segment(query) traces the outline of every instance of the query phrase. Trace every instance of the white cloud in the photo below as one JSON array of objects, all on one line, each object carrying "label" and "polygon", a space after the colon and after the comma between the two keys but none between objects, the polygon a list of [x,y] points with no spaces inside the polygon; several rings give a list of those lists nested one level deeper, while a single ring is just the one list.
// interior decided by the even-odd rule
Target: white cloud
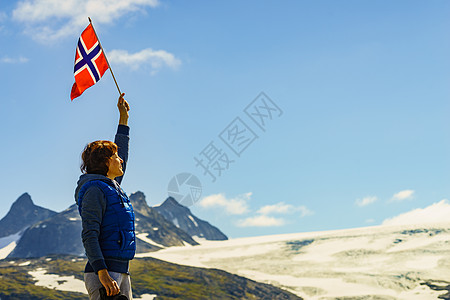
[{"label": "white cloud", "polygon": [[113,50],[107,53],[108,60],[112,65],[119,64],[126,65],[132,69],[132,70],[136,70],[145,65],[150,65],[153,74],[165,65],[171,68],[176,69],[182,62],[172,54],[163,50],[153,50],[149,48],[136,53],[129,53],[125,50]]},{"label": "white cloud", "polygon": [[258,215],[241,220],[237,224],[237,226],[242,227],[269,227],[282,226],[286,223],[284,219],[270,216],[268,215],[275,214],[291,214],[299,212],[301,217],[304,217],[308,215],[312,215],[313,211],[310,210],[304,206],[294,206],[290,204],[285,204],[284,202],[280,202],[272,205],[267,205],[260,208],[257,212]]},{"label": "white cloud", "polygon": [[312,215],[315,213],[304,206],[300,206],[296,208],[298,209],[296,210],[300,211],[300,216],[303,217],[307,216]]},{"label": "white cloud", "polygon": [[450,205],[447,199],[444,199],[439,202],[433,204],[425,208],[418,208],[405,213],[399,215],[395,217],[387,219],[382,222],[382,225],[403,225],[416,224],[435,223],[450,222]]},{"label": "white cloud", "polygon": [[249,212],[247,201],[251,199],[250,198],[252,194],[251,192],[239,195],[235,198],[227,199],[224,194],[216,194],[208,196],[202,199],[199,203],[200,206],[204,208],[219,207],[224,208],[227,214],[234,215],[240,215]]},{"label": "white cloud", "polygon": [[25,0],[18,3],[12,14],[14,20],[25,24],[25,32],[37,40],[44,42],[52,41],[73,34],[79,34],[82,28],[86,27],[88,22],[87,17],[90,16],[95,24],[109,24],[128,13],[133,12],[145,12],[145,7],[155,7],[159,5],[158,0],[66,0],[62,1],[58,0]]},{"label": "white cloud", "polygon": [[15,64],[21,63],[25,63],[29,61],[28,58],[26,58],[21,56],[17,58],[12,58],[7,56],[3,56],[5,57],[0,58],[0,63]]},{"label": "white cloud", "polygon": [[377,202],[377,197],[375,196],[368,196],[361,199],[357,199],[355,203],[359,206],[361,207],[366,206],[375,202],[376,200]]},{"label": "white cloud", "polygon": [[266,227],[281,226],[285,224],[285,222],[283,219],[279,218],[272,217],[264,215],[258,215],[260,216],[250,217],[240,221],[237,225],[240,227]]},{"label": "white cloud", "polygon": [[414,190],[403,190],[393,195],[393,198],[392,196],[391,201],[401,201],[409,199],[411,199],[414,193]]},{"label": "white cloud", "polygon": [[260,208],[257,212],[257,213],[262,215],[277,214],[289,214],[297,212],[301,212],[301,217],[302,217],[314,214],[312,213],[314,212],[310,210],[304,206],[299,206],[297,207],[290,204],[285,204],[284,202],[280,202],[272,205],[267,205]]},{"label": "white cloud", "polygon": [[[277,204],[263,206],[257,211],[257,215],[252,217],[248,217],[237,222],[236,225],[240,227],[265,227],[282,226],[286,224],[285,219],[269,216],[271,214],[291,214],[300,212],[300,217],[311,215],[315,213],[304,206],[295,206],[282,202],[276,203]],[[252,194],[251,192],[243,194],[231,199],[227,199],[224,194],[216,194],[208,196],[199,201],[199,205],[204,208],[219,207],[224,209],[227,214],[237,215],[241,215],[249,212],[248,202]]]},{"label": "white cloud", "polygon": [[292,212],[293,206],[289,204],[284,204],[284,202],[279,202],[279,203],[271,205],[268,205],[264,206],[257,211],[257,213],[266,215],[268,214],[275,213],[284,214]]}]

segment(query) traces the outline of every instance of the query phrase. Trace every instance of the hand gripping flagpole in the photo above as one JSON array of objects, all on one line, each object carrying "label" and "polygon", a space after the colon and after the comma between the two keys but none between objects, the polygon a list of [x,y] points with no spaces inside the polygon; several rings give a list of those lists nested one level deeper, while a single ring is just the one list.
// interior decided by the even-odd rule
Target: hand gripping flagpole
[{"label": "hand gripping flagpole", "polygon": [[117,88],[119,92],[119,95],[123,95],[122,94],[119,87],[113,72],[108,60],[105,52],[102,46],[99,38],[98,37],[94,27],[90,18],[89,16],[88,19],[93,29],[95,35],[99,43],[99,45],[105,57],[106,61],[108,65],[108,67],[111,73]]}]

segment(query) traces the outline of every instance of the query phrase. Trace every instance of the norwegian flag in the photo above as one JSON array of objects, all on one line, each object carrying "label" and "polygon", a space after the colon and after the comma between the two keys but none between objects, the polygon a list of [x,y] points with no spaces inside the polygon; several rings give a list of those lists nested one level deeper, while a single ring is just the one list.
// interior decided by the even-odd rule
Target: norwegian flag
[{"label": "norwegian flag", "polygon": [[73,85],[71,93],[71,100],[72,100],[78,97],[88,88],[98,82],[108,68],[108,63],[98,40],[95,31],[90,23],[82,33],[78,41],[76,52],[74,71],[75,82]]}]

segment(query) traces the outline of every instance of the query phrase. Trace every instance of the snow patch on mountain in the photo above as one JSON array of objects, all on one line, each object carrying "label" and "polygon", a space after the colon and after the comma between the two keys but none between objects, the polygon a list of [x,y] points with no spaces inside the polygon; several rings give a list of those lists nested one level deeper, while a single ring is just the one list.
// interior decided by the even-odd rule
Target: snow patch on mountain
[{"label": "snow patch on mountain", "polygon": [[133,297],[134,300],[152,300],[156,298],[157,296],[158,295],[144,294],[139,298],[135,298]]},{"label": "snow patch on mountain", "polygon": [[195,236],[192,237],[197,243],[202,244],[203,244],[208,241],[208,240],[203,237]]},{"label": "snow patch on mountain", "polygon": [[84,282],[81,280],[77,279],[73,276],[62,276],[54,274],[47,274],[47,270],[41,268],[35,269],[37,270],[27,272],[33,277],[33,280],[36,280],[35,285],[41,286],[53,289],[64,291],[79,292],[87,294]]},{"label": "snow patch on mountain", "polygon": [[188,215],[188,217],[193,223],[196,227],[199,227],[197,223],[192,216],[193,215]]},{"label": "snow patch on mountain", "polygon": [[0,239],[0,259],[4,259],[5,258],[13,251],[17,244],[23,232],[19,232],[15,234],[14,234],[1,238]]},{"label": "snow patch on mountain", "polygon": [[145,242],[152,245],[156,246],[160,248],[166,248],[165,246],[158,243],[154,241],[149,238],[147,233],[136,233],[136,237]]}]

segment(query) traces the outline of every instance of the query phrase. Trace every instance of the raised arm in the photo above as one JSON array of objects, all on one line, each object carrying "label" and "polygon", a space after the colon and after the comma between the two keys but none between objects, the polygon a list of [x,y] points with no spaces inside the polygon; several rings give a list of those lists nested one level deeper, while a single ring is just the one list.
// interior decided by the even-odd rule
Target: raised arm
[{"label": "raised arm", "polygon": [[[128,157],[129,145],[129,133],[128,120],[129,116],[128,112],[130,109],[128,102],[122,97],[126,94],[122,93],[118,100],[117,106],[119,110],[120,115],[119,120],[119,124],[115,138],[115,142],[118,147],[118,153],[119,157],[123,160],[122,169],[125,174]],[[122,176],[115,179],[120,185],[123,178],[123,174]]]},{"label": "raised arm", "polygon": [[118,100],[118,102],[117,106],[119,110],[120,116],[119,121],[119,125],[124,125],[128,126],[128,120],[129,116],[128,112],[130,109],[128,102],[123,98],[125,94],[126,93],[122,93]]}]

